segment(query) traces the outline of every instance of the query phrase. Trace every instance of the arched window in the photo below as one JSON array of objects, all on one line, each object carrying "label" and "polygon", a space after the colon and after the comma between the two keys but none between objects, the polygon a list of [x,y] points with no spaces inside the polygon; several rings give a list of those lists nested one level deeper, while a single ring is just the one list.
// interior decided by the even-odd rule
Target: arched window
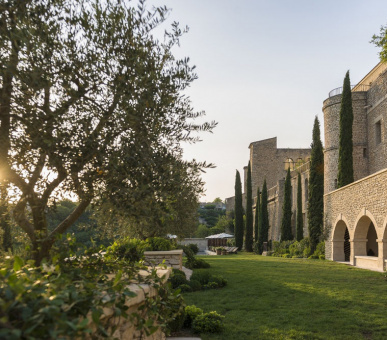
[{"label": "arched window", "polygon": [[287,169],[290,168],[290,170],[294,170],[294,163],[292,159],[291,158],[287,158],[285,161],[285,170],[289,170]]}]

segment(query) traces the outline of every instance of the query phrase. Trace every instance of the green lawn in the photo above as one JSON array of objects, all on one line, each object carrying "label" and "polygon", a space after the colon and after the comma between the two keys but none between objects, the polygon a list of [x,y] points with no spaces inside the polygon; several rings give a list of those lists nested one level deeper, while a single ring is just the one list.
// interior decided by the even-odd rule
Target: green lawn
[{"label": "green lawn", "polygon": [[220,335],[202,334],[202,339],[228,339],[232,340],[267,339],[387,339],[387,282],[385,274],[359,269],[329,261],[275,258],[242,253],[237,255],[219,256],[208,256],[204,259],[211,264],[211,272],[223,275],[228,281],[226,288],[183,294],[187,305],[195,304],[206,312],[214,310],[224,315],[225,331]]}]

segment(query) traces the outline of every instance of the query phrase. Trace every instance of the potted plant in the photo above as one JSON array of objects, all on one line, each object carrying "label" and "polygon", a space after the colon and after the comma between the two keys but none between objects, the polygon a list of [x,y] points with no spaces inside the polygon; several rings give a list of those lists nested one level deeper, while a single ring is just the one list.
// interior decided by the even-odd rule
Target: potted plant
[{"label": "potted plant", "polygon": [[221,255],[222,251],[223,248],[221,247],[217,247],[216,250],[216,255]]},{"label": "potted plant", "polygon": [[227,255],[227,250],[226,249],[222,247],[221,255],[222,254],[223,255]]}]

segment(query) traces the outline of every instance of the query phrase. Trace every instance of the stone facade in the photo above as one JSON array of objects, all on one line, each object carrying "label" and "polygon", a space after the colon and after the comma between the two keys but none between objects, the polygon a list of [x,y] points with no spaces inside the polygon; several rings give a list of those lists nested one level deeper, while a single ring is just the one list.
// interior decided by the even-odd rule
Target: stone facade
[{"label": "stone facade", "polygon": [[387,144],[386,136],[387,120],[387,65],[380,63],[353,88],[352,95],[354,117],[353,130],[353,146],[354,174],[355,182],[336,190],[338,161],[339,117],[341,93],[325,100],[323,106],[325,135],[324,168],[324,227],[327,238],[326,247],[326,258],[337,261],[347,261],[356,266],[377,270],[385,270],[385,264],[387,257],[387,238],[385,234],[387,215]]},{"label": "stone facade", "polygon": [[[292,185],[292,209],[293,213],[292,226],[295,234],[295,224],[297,197],[297,180],[298,172],[301,171],[302,177],[302,186],[303,208],[305,227],[304,235],[307,236],[307,222],[306,218],[307,196],[307,185],[309,174],[309,169],[310,149],[292,149],[288,148],[282,149],[277,148],[277,137],[254,142],[249,145],[250,153],[250,159],[252,178],[252,190],[254,201],[253,209],[255,213],[256,196],[258,185],[262,191],[263,182],[266,179],[268,190],[268,203],[269,223],[270,227],[269,232],[269,240],[280,241],[280,226],[283,206],[284,182],[287,170],[290,166],[291,171]],[[234,209],[235,201],[235,197],[225,198],[226,206],[226,211],[230,211]],[[244,189],[246,193],[247,166],[244,169]],[[245,194],[243,194],[243,204],[245,208]]]}]

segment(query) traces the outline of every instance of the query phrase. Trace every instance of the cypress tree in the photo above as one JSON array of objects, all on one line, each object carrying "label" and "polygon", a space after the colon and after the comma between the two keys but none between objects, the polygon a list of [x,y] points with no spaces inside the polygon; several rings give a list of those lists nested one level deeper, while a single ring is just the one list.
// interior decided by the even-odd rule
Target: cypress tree
[{"label": "cypress tree", "polygon": [[339,188],[353,182],[354,181],[353,170],[353,151],[352,132],[353,118],[352,99],[349,72],[348,70],[344,79],[342,96],[341,100],[340,117],[339,153],[338,174],[338,179],[337,183]]},{"label": "cypress tree", "polygon": [[265,178],[262,190],[261,199],[261,205],[259,221],[259,233],[258,235],[259,249],[261,253],[263,250],[263,242],[267,242],[268,240],[269,221],[268,216],[268,197],[266,180]]},{"label": "cypress tree", "polygon": [[290,168],[289,166],[287,173],[284,186],[284,195],[283,212],[281,224],[281,241],[285,241],[293,239],[291,227],[291,217],[292,213],[291,208],[291,185]]},{"label": "cypress tree", "polygon": [[316,116],[313,129],[313,140],[311,146],[310,174],[309,177],[308,222],[309,235],[311,244],[311,250],[314,252],[319,241],[319,239],[322,233],[323,217],[323,205],[324,183],[324,160],[323,149],[320,137],[320,130],[318,118]]},{"label": "cypress tree", "polygon": [[249,161],[247,174],[246,205],[246,227],[245,232],[246,230],[245,237],[245,250],[249,252],[253,252],[253,222],[252,201],[252,191],[251,170],[250,161]]},{"label": "cypress tree", "polygon": [[241,180],[239,171],[236,171],[235,190],[235,210],[234,208],[235,214],[235,239],[236,245],[240,251],[241,248],[242,250],[243,242],[244,225],[243,218],[243,214],[242,195],[242,191]]},{"label": "cypress tree", "polygon": [[260,194],[260,190],[258,186],[257,191],[257,198],[255,215],[254,234],[254,241],[257,242],[258,242],[259,228],[259,221],[261,206]]},{"label": "cypress tree", "polygon": [[296,237],[297,241],[299,241],[303,239],[303,225],[302,206],[302,196],[301,179],[301,175],[302,174],[298,173],[298,177],[297,194],[297,208],[296,227]]}]

